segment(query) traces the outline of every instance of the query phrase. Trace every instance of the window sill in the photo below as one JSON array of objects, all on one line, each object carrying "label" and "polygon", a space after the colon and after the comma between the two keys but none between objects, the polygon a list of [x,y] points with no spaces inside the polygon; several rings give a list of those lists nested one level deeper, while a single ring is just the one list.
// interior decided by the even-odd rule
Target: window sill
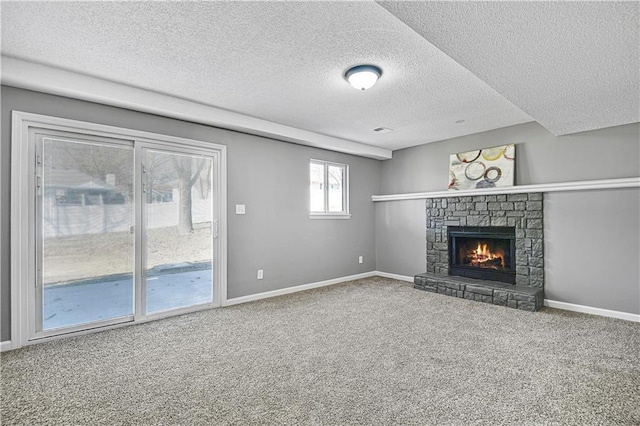
[{"label": "window sill", "polygon": [[351,214],[328,214],[316,213],[318,214],[313,213],[315,214],[310,214],[309,218],[314,220],[317,219],[349,219],[351,218]]}]

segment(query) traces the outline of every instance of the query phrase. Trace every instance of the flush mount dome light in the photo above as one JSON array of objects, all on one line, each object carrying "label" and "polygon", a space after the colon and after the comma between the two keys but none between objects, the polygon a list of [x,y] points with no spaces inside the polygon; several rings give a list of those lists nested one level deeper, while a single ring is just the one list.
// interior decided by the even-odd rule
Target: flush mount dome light
[{"label": "flush mount dome light", "polygon": [[344,77],[353,87],[359,90],[365,90],[371,87],[375,84],[382,73],[381,68],[371,65],[360,65],[351,68],[346,71]]}]

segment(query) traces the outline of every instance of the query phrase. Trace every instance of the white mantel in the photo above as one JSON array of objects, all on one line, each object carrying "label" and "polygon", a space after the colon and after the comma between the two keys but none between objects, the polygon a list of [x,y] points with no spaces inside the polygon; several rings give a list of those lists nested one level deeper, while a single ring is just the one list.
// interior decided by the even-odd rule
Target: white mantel
[{"label": "white mantel", "polygon": [[593,190],[629,188],[640,188],[640,177],[625,178],[583,181],[527,185],[520,185],[508,187],[451,191],[424,192],[382,195],[373,195],[371,200],[375,202],[388,201],[413,200],[434,198],[488,195],[542,192],[553,192],[570,191]]}]

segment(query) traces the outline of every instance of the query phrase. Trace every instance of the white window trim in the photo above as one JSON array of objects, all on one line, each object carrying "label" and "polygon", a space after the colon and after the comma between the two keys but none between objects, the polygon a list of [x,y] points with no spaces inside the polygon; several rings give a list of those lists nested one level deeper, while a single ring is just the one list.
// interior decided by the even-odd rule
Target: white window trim
[{"label": "white window trim", "polygon": [[344,169],[343,178],[343,204],[344,210],[341,212],[310,212],[309,217],[311,219],[335,219],[342,220],[351,218],[349,203],[349,165],[345,164],[315,159],[309,159],[309,164],[314,163],[323,165],[325,172],[325,186],[324,190],[325,198],[324,205],[326,210],[328,207],[328,190],[326,184],[328,180],[327,175],[329,166],[340,167]]},{"label": "white window trim", "polygon": [[336,219],[340,220],[349,219],[351,218],[351,214],[346,214],[338,213],[340,214],[332,213],[314,213],[309,215],[309,218],[313,220],[322,219],[320,220],[327,219]]},{"label": "white window trim", "polygon": [[[18,111],[12,111],[11,192],[11,349],[17,349],[27,345],[74,335],[86,334],[97,330],[101,330],[139,323],[199,310],[213,306],[227,306],[227,173],[226,146],[212,143],[129,129]],[[31,198],[33,183],[33,177],[27,171],[32,160],[30,153],[29,128],[39,128],[65,132],[82,133],[102,137],[134,140],[138,142],[147,142],[168,147],[179,145],[218,151],[219,158],[219,168],[217,176],[219,183],[219,204],[217,213],[219,218],[218,255],[219,268],[216,277],[218,284],[217,303],[167,311],[167,314],[150,315],[130,322],[116,324],[33,340],[29,340],[28,302],[30,303],[28,291],[35,279],[34,264],[35,242],[33,237],[34,225],[31,220],[33,205]]]}]

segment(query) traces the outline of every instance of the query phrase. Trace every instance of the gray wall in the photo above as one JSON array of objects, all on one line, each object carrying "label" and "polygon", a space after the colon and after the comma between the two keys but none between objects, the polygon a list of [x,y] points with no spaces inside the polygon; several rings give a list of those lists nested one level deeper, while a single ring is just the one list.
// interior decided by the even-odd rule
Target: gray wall
[{"label": "gray wall", "polygon": [[[232,298],[375,270],[375,238],[374,207],[370,196],[380,192],[381,165],[379,161],[302,146],[157,116],[86,102],[2,86],[1,131],[1,238],[2,250],[0,295],[1,341],[10,340],[10,241],[10,136],[11,110],[17,110],[219,143],[228,146],[228,297]],[[310,220],[308,216],[308,163],[310,158],[346,163],[350,165],[350,220]],[[247,215],[235,215],[235,204],[246,204]],[[256,276],[257,269],[264,269],[264,280],[257,281]],[[359,255],[364,256],[364,264],[357,263]]]},{"label": "gray wall", "polygon": [[396,202],[376,202],[375,208],[376,220],[376,262],[377,270],[411,277],[426,270],[426,223],[425,200],[408,200]]},{"label": "gray wall", "polygon": [[640,257],[640,191],[631,189],[547,194],[545,200],[545,266],[546,280],[545,293],[547,299],[631,313],[640,314],[640,275],[639,271]]},{"label": "gray wall", "polygon": [[[640,249],[639,245],[640,193],[639,189],[624,189],[545,194],[545,292],[548,299],[631,313],[640,313]],[[382,194],[446,190],[449,156],[453,153],[516,142],[516,183],[521,185],[640,176],[640,124],[632,124],[566,136],[556,137],[535,122],[424,145],[394,152],[393,159],[384,161],[382,168]],[[425,200],[375,203],[377,270],[402,275],[411,276],[426,270],[425,215]],[[594,258],[585,252],[587,238],[606,248]]]}]

